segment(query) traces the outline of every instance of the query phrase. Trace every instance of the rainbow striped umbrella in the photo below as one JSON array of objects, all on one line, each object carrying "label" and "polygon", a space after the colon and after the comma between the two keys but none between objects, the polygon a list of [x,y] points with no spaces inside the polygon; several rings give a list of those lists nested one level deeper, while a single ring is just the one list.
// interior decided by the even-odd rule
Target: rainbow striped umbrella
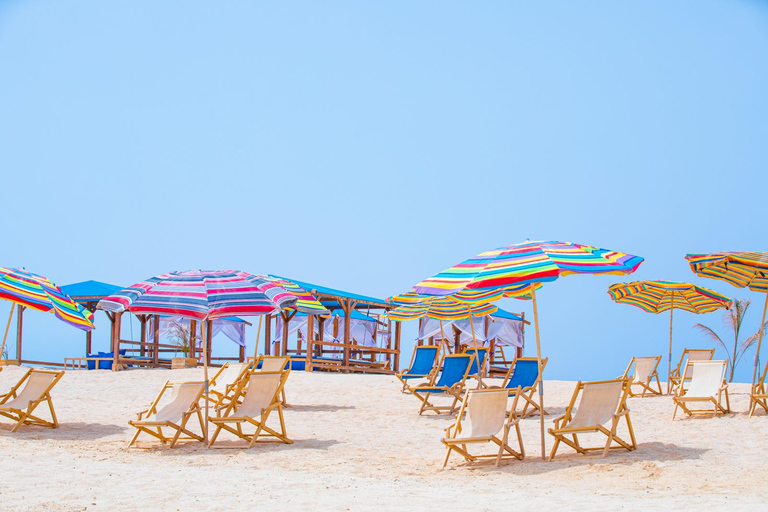
[{"label": "rainbow striped umbrella", "polygon": [[[533,304],[534,322],[536,328],[537,354],[541,374],[541,353],[535,285],[556,280],[560,276],[572,274],[611,274],[622,275],[634,272],[644,260],[640,257],[590,246],[558,241],[529,241],[502,247],[482,253],[421,282],[414,286],[411,291],[422,295],[445,296],[468,290],[498,292],[505,296],[520,296],[520,286],[528,285]],[[540,414],[541,454],[545,458],[544,418]],[[539,387],[540,410],[543,410],[543,383]]]},{"label": "rainbow striped umbrella", "polygon": [[390,319],[398,321],[405,321],[425,317],[449,321],[474,317],[482,317],[496,312],[499,308],[490,302],[474,304],[460,302],[451,296],[442,297],[422,296],[411,292],[393,297],[386,300],[400,306],[388,313]]},{"label": "rainbow striped umbrella", "polygon": [[[647,312],[656,314],[670,310],[670,331],[668,361],[668,374],[671,373],[672,333],[673,310],[677,309],[698,314],[709,313],[723,308],[728,309],[732,301],[731,298],[709,289],[697,286],[692,283],[664,281],[638,281],[627,283],[618,283],[609,287],[608,293],[615,302],[633,305]],[[670,390],[670,382],[668,378],[668,394]]]},{"label": "rainbow striped umbrella", "polygon": [[768,305],[768,252],[759,252],[737,251],[733,252],[722,252],[706,254],[689,254],[685,257],[689,264],[692,271],[702,277],[719,279],[741,288],[747,287],[751,290],[766,294],[764,309],[754,362],[753,379],[754,385],[757,375],[760,351]]}]

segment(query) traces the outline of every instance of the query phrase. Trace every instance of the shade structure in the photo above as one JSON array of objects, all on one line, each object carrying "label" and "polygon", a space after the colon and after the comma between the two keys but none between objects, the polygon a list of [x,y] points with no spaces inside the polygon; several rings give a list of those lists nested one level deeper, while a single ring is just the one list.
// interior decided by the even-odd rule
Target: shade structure
[{"label": "shade structure", "polygon": [[702,277],[717,279],[725,281],[737,287],[742,288],[746,287],[753,291],[764,293],[766,296],[755,356],[752,382],[755,383],[758,370],[759,356],[768,306],[768,252],[760,252],[734,251],[732,252],[721,252],[704,254],[700,253],[689,254],[685,257],[689,264],[692,271]]},{"label": "shade structure", "polygon": [[[708,313],[721,309],[728,309],[733,299],[709,289],[684,282],[660,281],[636,281],[628,283],[618,283],[609,287],[608,294],[616,303],[629,304],[635,306],[647,312],[656,314],[666,311],[670,311],[670,329],[668,359],[668,377],[671,372],[672,337],[672,320],[673,310],[677,309],[697,314]],[[669,376],[667,392],[671,390]]]},{"label": "shade structure", "polygon": [[[572,274],[607,274],[622,275],[634,272],[645,259],[638,256],[575,243],[554,241],[529,241],[484,252],[421,282],[412,288],[412,292],[424,295],[444,296],[469,291],[485,291],[494,296],[493,292],[500,292],[495,296],[521,296],[520,288],[527,284],[533,303],[539,370],[541,375],[541,348],[536,295],[536,288],[539,283],[554,281],[560,276]],[[541,454],[545,458],[544,418],[540,414]],[[542,382],[539,388],[539,405],[543,411],[544,387]]]}]

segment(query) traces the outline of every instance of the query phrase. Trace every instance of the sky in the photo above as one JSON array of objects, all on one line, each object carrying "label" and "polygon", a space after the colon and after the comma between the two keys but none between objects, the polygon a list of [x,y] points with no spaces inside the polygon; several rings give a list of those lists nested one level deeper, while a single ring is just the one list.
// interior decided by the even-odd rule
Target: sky
[{"label": "sky", "polygon": [[[549,356],[548,378],[589,380],[619,376],[632,356],[666,354],[670,318],[612,302],[605,291],[613,282],[646,279],[689,281],[753,303],[743,325],[746,336],[758,330],[764,295],[693,275],[683,257],[688,253],[733,250],[765,251],[766,165],[768,158],[768,2],[740,0],[485,2],[269,2],[0,0],[0,172],[2,176],[0,266],[27,268],[62,285],[92,279],[125,286],[170,270],[230,268],[281,275],[381,298],[403,292],[419,281],[480,252],[529,239],[571,241],[643,256],[647,261],[632,276],[567,276],[547,285],[538,293],[543,355]],[[31,312],[25,316],[24,357],[57,360],[84,354],[84,335],[47,314]],[[675,314],[674,359],[686,347],[711,347],[692,327],[698,321],[729,337],[720,313],[700,315]],[[95,348],[107,349],[108,321],[98,314]],[[403,331],[404,360],[408,361],[417,325],[412,321]],[[751,380],[752,350],[738,366],[736,380]],[[531,316],[531,304],[507,299],[501,306]],[[533,330],[528,330],[528,354],[533,354]],[[0,317],[6,318],[11,304],[1,303]]]}]

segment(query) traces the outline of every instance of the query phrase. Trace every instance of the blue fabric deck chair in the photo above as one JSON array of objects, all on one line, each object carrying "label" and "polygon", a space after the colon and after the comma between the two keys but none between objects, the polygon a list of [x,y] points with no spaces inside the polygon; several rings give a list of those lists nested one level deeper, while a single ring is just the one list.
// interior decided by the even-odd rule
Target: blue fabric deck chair
[{"label": "blue fabric deck chair", "polygon": [[408,369],[401,373],[397,373],[396,376],[403,384],[402,392],[408,393],[412,391],[408,384],[408,380],[413,379],[424,379],[429,380],[435,371],[439,358],[440,348],[435,345],[424,345],[420,346],[415,346],[410,365]]},{"label": "blue fabric deck chair", "polygon": [[[417,397],[422,403],[419,411],[419,415],[426,411],[434,411],[437,415],[446,412],[450,414],[457,410],[457,403],[461,400],[471,365],[475,358],[474,354],[461,353],[445,355],[441,362],[442,369],[438,378],[435,374],[429,383],[419,385],[411,389],[413,395]],[[429,401],[430,396],[434,394],[439,395],[447,395],[453,398],[452,404],[448,406],[436,406]]]},{"label": "blue fabric deck chair", "polygon": [[[511,396],[519,386],[522,390],[520,396],[526,402],[520,416],[524,418],[534,414],[540,409],[539,405],[534,399],[534,395],[538,387],[541,380],[539,374],[537,359],[533,358],[519,357],[514,360],[505,378],[503,387],[509,390],[510,397]],[[546,365],[549,358],[542,358],[542,373]],[[543,414],[548,415],[548,413],[545,409]]]},{"label": "blue fabric deck chair", "polygon": [[472,378],[478,381],[478,388],[486,387],[483,384],[482,379],[485,375],[485,370],[487,366],[487,361],[489,354],[489,349],[485,347],[467,347],[464,352],[468,354],[474,354],[475,358],[469,371],[468,378]]}]

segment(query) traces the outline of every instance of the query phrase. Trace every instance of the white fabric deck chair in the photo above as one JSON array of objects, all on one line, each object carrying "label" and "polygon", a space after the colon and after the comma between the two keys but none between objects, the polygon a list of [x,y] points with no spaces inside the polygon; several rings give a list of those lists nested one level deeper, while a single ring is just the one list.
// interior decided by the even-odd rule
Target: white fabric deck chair
[{"label": "white fabric deck chair", "polygon": [[[634,364],[634,374],[630,381],[629,397],[639,396],[645,397],[648,392],[655,395],[661,395],[663,394],[658,375],[657,368],[661,360],[661,355],[654,357],[633,357],[631,360],[624,373],[620,378],[625,379],[630,378],[629,373]],[[638,386],[642,389],[636,392],[632,388]],[[655,387],[652,382],[655,377],[656,382]]]},{"label": "white fabric deck chair", "polygon": [[[260,437],[274,437],[266,441],[275,441],[289,444],[294,442],[287,437],[280,396],[288,376],[289,370],[280,372],[261,372],[250,374],[248,384],[242,383],[237,392],[235,397],[229,405],[221,409],[222,415],[208,419],[216,425],[216,429],[210,440],[210,446],[213,446],[221,430],[226,430],[247,442],[250,449],[256,442],[261,442]],[[265,424],[273,410],[277,410],[280,426],[279,432]],[[244,433],[242,426],[249,424],[256,427],[255,433],[251,434]],[[230,426],[234,422],[234,427]]]},{"label": "white fabric deck chair", "polygon": [[[0,396],[0,415],[11,419],[16,422],[11,431],[16,432],[22,425],[29,424],[55,428],[59,427],[53,406],[50,391],[63,376],[65,372],[30,368],[22,377],[17,384],[13,386],[9,392]],[[47,421],[33,414],[36,408],[44,402],[47,404],[53,421]]]},{"label": "white fabric deck chair", "polygon": [[702,361],[713,360],[715,349],[684,349],[679,363],[669,376],[669,380],[671,384],[673,394],[677,393],[679,387],[684,387],[687,382],[691,380],[692,370],[688,365],[694,361]]},{"label": "white fabric deck chair", "polygon": [[[260,360],[262,365],[259,369],[258,364],[254,364],[254,371],[259,372],[275,372],[290,371],[290,356],[262,356]],[[285,388],[283,387],[281,391],[282,406],[288,408],[292,407],[287,402]]]},{"label": "white fabric deck chair", "polygon": [[[636,442],[626,402],[630,386],[628,380],[619,379],[610,381],[578,382],[570,403],[564,415],[554,420],[554,428],[548,432],[556,438],[548,461],[553,459],[561,442],[571,447],[579,453],[584,454],[589,451],[602,450],[604,457],[612,449],[624,448],[630,451],[636,449]],[[579,442],[578,435],[591,432],[600,432],[608,436],[605,445],[601,447],[584,447]],[[618,422],[623,418],[625,419],[631,442],[627,443],[617,435]],[[581,395],[578,407],[574,414],[574,408],[580,393]],[[610,422],[610,427],[604,426]]]},{"label": "white fabric deck chair", "polygon": [[[169,442],[172,449],[179,439],[203,441],[204,424],[199,402],[203,396],[205,386],[205,382],[166,382],[155,400],[147,410],[139,412],[137,420],[132,420],[128,423],[137,429],[137,430],[127,447],[132,447],[142,432],[157,438],[164,445]],[[187,428],[187,423],[193,415],[197,415],[201,431],[201,436],[194,433]],[[159,403],[168,390],[171,390],[171,401],[158,410]],[[164,435],[163,428],[175,431],[172,436]]]},{"label": "white fabric deck chair", "polygon": [[761,376],[757,380],[752,389],[750,396],[750,406],[749,417],[752,417],[758,405],[764,409],[767,414],[768,412],[768,395],[766,387],[766,376],[768,373],[768,362],[766,365]]},{"label": "white fabric deck chair", "polygon": [[208,399],[213,403],[214,407],[224,405],[229,402],[239,382],[247,373],[254,363],[236,363],[226,362],[219,370],[209,381],[209,390]]},{"label": "white fabric deck chair", "polygon": [[[727,361],[722,360],[714,361],[695,361],[689,363],[692,370],[692,375],[688,389],[683,389],[682,386],[678,387],[678,394],[674,397],[675,407],[673,414],[674,419],[679,406],[687,415],[713,415],[730,413],[729,397],[727,389],[728,385],[725,378],[727,367]],[[725,398],[725,408],[722,404],[723,394]]]},{"label": "white fabric deck chair", "polygon": [[[495,458],[495,464],[497,468],[502,458],[515,458],[521,461],[524,457],[524,450],[518,418],[515,413],[516,407],[521,390],[518,386],[509,417],[506,408],[509,393],[507,389],[499,388],[470,390],[466,393],[454,425],[446,429],[445,437],[440,441],[448,447],[443,469],[447,464],[453,450],[460,454],[468,461],[475,461],[481,458]],[[499,452],[487,454],[471,454],[467,448],[468,444],[481,443],[486,444],[490,442],[496,443]],[[518,443],[519,451],[514,450],[507,444],[511,427],[515,428]],[[463,429],[463,423],[469,423],[469,429]],[[496,435],[503,430],[501,439]],[[466,421],[462,418],[466,411]]]}]

